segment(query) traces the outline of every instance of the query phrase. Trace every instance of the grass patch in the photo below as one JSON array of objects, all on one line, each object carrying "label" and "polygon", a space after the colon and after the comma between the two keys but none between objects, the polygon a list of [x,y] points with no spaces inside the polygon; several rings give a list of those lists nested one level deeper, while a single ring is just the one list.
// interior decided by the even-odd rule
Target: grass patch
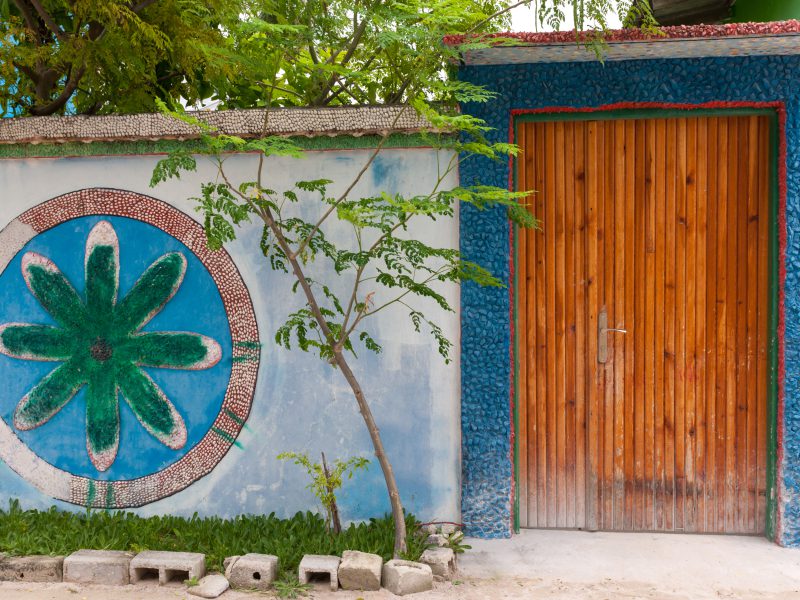
[{"label": "grass patch", "polygon": [[[393,521],[389,515],[360,524],[352,524],[336,537],[326,531],[324,518],[314,513],[299,513],[288,519],[277,518],[274,514],[241,516],[233,519],[167,516],[143,517],[124,511],[91,511],[80,513],[61,511],[54,507],[46,511],[21,510],[17,501],[12,501],[8,510],[0,510],[0,551],[15,555],[41,554],[50,555],[67,555],[80,549],[187,551],[205,553],[208,569],[222,571],[224,557],[249,553],[273,554],[279,557],[282,573],[295,573],[303,554],[323,554],[340,555],[345,550],[358,550],[381,555],[386,561],[392,557],[394,533]],[[407,560],[417,560],[425,548],[425,538],[415,517],[409,515],[406,519],[409,535]]]}]

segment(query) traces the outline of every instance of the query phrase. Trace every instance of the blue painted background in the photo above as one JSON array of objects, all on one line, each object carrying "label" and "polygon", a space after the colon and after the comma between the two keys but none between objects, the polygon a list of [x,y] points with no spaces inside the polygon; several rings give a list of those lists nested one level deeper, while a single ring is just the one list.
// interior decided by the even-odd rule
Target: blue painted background
[{"label": "blue painted background", "polygon": [[[783,391],[785,400],[784,440],[778,508],[781,520],[780,542],[789,545],[800,545],[800,92],[800,57],[746,57],[725,59],[671,59],[633,61],[487,66],[462,67],[459,77],[498,92],[498,98],[487,104],[466,104],[462,110],[486,120],[495,130],[488,135],[495,141],[507,141],[510,110],[560,106],[593,107],[622,102],[703,103],[718,101],[785,101],[787,109],[787,275],[785,285],[786,332],[785,342],[786,374]],[[510,395],[509,326],[509,299],[507,290],[489,290],[467,285],[462,289],[462,346],[463,518],[471,534],[487,537],[508,537],[511,525]],[[505,212],[479,213],[467,205],[461,211],[461,246],[468,258],[484,264],[502,278],[508,279],[509,240]],[[462,182],[507,186],[508,163],[478,160],[465,162],[461,170]]]},{"label": "blue painted background", "polygon": [[[48,422],[30,431],[16,431],[18,437],[40,456],[55,466],[74,474],[102,480],[133,479],[161,470],[187,453],[209,430],[221,407],[231,370],[231,337],[223,304],[215,282],[197,257],[182,243],[154,226],[128,218],[105,217],[114,227],[120,243],[120,301],[150,264],[167,252],[179,251],[187,258],[187,270],[182,284],[175,295],[141,331],[190,331],[210,336],[222,346],[222,360],[210,369],[194,371],[149,368],[145,369],[176,407],[186,423],[188,438],[183,450],[171,450],[146,432],[120,394],[120,444],[116,460],[107,471],[100,473],[91,463],[86,450],[85,387],[58,413]],[[14,258],[0,276],[0,323],[14,322],[56,324],[28,289],[22,276],[20,262],[25,252],[34,251],[52,260],[66,276],[81,296],[84,290],[84,251],[88,233],[102,217],[84,217],[65,222],[35,237]],[[61,363],[23,360],[0,355],[0,415],[13,430],[13,414],[19,400],[48,373]]]}]

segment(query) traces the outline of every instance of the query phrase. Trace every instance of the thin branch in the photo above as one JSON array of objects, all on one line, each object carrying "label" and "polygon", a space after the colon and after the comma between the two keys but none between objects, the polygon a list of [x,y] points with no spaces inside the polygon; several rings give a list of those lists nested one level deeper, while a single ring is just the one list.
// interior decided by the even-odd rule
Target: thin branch
[{"label": "thin branch", "polygon": [[465,36],[473,33],[496,18],[520,6],[526,5],[530,4],[533,0],[522,0],[515,3],[490,15],[476,24],[464,33]]},{"label": "thin branch", "polygon": [[[341,66],[345,66],[355,53],[366,30],[369,20],[366,12],[360,23],[354,29],[353,35],[347,48],[344,56],[339,64]],[[312,104],[317,105],[322,104],[330,92],[333,86],[339,78],[338,74],[334,73],[331,75],[318,96]],[[332,54],[327,63],[332,65],[338,57],[341,51],[337,51],[336,53]],[[379,4],[381,0],[377,0],[373,6],[373,8]]]},{"label": "thin branch", "polygon": [[45,25],[59,40],[63,40],[64,33],[58,26],[53,18],[44,8],[39,0],[29,0],[42,20]]},{"label": "thin branch", "polygon": [[408,105],[402,107],[377,146],[354,180],[350,184],[346,190],[334,201],[328,209],[317,222],[309,235],[303,239],[297,251],[293,254],[292,258],[295,258],[302,253],[307,245],[316,234],[323,223],[333,212],[359,182],[365,173],[374,161],[387,141],[389,136],[401,117],[408,108]]},{"label": "thin branch", "polygon": [[[28,27],[37,34],[40,33],[40,25],[37,21],[34,15],[30,10],[28,5],[22,0],[11,0],[15,5],[22,15]],[[39,42],[37,39],[37,45],[41,45]]]},{"label": "thin branch", "polygon": [[30,113],[36,116],[45,116],[53,114],[65,106],[69,99],[77,88],[78,85],[86,70],[85,64],[71,76],[60,95],[50,103],[42,107],[32,107]]},{"label": "thin branch", "polygon": [[137,14],[146,8],[153,4],[159,0],[143,0],[136,4],[131,3],[130,7],[132,11]]}]

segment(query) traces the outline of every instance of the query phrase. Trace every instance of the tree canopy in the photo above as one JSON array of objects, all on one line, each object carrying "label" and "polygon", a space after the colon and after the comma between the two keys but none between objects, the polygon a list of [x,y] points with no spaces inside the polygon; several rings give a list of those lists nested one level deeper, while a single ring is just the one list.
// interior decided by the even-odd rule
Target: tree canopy
[{"label": "tree canopy", "polygon": [[[324,106],[346,104],[391,104],[405,102],[422,93],[431,99],[448,99],[441,84],[458,57],[459,49],[443,46],[442,37],[452,34],[483,34],[509,29],[510,10],[531,0],[193,0],[0,0],[0,108],[13,114],[42,115],[67,112],[84,114],[156,111],[155,99],[191,105],[213,99],[223,108],[247,108],[261,106]],[[556,29],[570,12],[578,28],[603,33],[608,12],[616,9],[621,17],[649,15],[648,5],[637,0],[540,0],[536,18]]]}]

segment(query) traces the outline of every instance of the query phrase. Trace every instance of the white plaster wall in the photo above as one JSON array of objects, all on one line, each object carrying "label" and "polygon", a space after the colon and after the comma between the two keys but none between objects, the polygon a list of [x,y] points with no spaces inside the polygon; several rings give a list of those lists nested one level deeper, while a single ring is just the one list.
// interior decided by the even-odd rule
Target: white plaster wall
[{"label": "white plaster wall", "polygon": [[[370,441],[349,389],[340,374],[308,353],[276,347],[273,334],[289,312],[303,305],[301,297],[290,293],[291,278],[271,271],[258,250],[261,228],[256,224],[240,230],[238,239],[227,247],[248,286],[256,311],[263,347],[256,397],[248,423],[239,439],[244,449],[233,447],[212,473],[176,495],[137,510],[143,515],[166,513],[232,516],[237,514],[275,512],[280,516],[316,507],[314,499],[306,489],[307,479],[297,466],[275,460],[281,451],[308,451],[314,457],[324,450],[329,458],[362,455],[372,457]],[[404,310],[388,309],[367,326],[385,350],[377,357],[362,348],[354,364],[376,415],[408,509],[424,519],[456,520],[460,513],[460,446],[459,315],[425,306],[454,344],[453,361],[446,366],[429,335],[415,333]],[[171,204],[196,219],[198,215],[188,197],[198,194],[200,184],[216,177],[212,163],[201,157],[198,171],[150,189],[149,180],[159,156],[0,159],[0,223],[2,227],[28,208],[64,193],[91,187],[108,187],[148,194]],[[358,185],[354,194],[390,193],[419,194],[429,192],[437,175],[437,157],[444,166],[451,156],[423,149],[387,149]],[[305,160],[279,159],[268,161],[265,180],[275,190],[289,189],[296,180],[323,178],[334,180],[331,191],[343,190],[367,160],[372,150],[309,151]],[[346,483],[340,498],[345,519],[361,519],[380,515],[389,509],[378,461],[373,460],[370,470]],[[18,497],[25,507],[46,507],[56,503],[0,463],[0,503]],[[458,219],[413,225],[411,233],[439,246],[458,247]],[[234,181],[253,181],[257,158],[249,154],[229,157],[225,168]],[[307,217],[319,209],[317,202],[305,201],[302,210]],[[446,294],[457,311],[458,289],[453,285]],[[346,240],[347,227],[336,225],[333,235]],[[457,174],[450,175],[444,185],[456,186]]]}]

